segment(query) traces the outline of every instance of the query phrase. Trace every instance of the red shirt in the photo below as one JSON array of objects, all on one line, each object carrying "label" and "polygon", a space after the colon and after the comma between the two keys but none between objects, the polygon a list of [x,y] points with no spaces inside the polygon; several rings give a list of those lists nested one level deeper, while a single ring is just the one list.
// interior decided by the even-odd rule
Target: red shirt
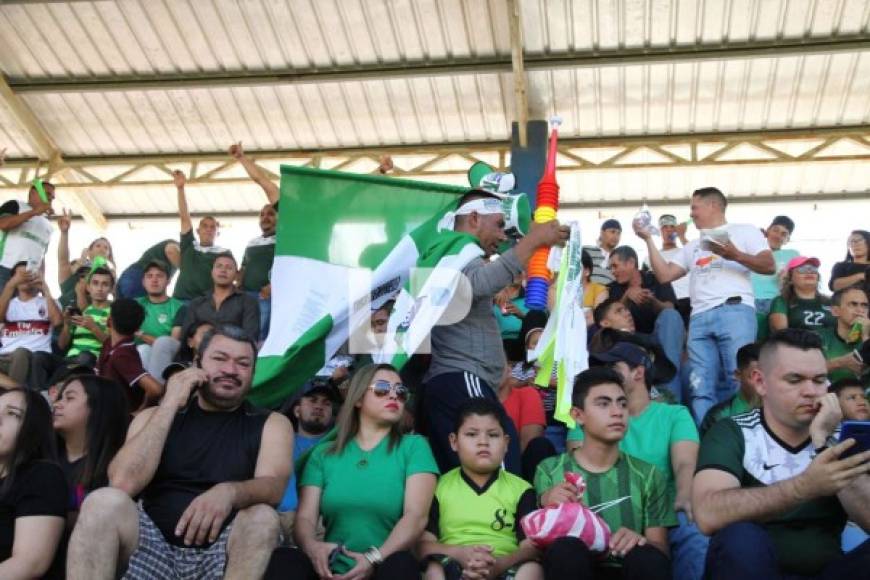
[{"label": "red shirt", "polygon": [[140,357],[132,336],[121,338],[120,342],[115,345],[111,345],[111,338],[107,339],[103,344],[96,368],[97,375],[114,380],[124,387],[124,391],[127,397],[130,412],[135,411],[141,407],[146,393],[137,384],[140,379],[148,374],[143,367]]},{"label": "red shirt", "polygon": [[503,403],[506,412],[513,422],[518,432],[526,425],[537,425],[546,426],[546,421],[543,404],[540,396],[535,388],[528,386],[512,388],[510,395]]}]

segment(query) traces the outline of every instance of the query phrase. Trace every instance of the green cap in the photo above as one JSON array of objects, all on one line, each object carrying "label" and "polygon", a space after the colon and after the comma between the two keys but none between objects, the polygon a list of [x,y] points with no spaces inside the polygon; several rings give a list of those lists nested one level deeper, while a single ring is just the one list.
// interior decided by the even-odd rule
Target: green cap
[{"label": "green cap", "polygon": [[43,203],[48,203],[49,201],[47,193],[44,186],[44,182],[41,178],[37,178],[32,181],[32,185],[36,190],[39,196]]},{"label": "green cap", "polygon": [[467,174],[470,186],[473,188],[478,188],[485,176],[495,171],[493,167],[479,160],[470,167]]}]

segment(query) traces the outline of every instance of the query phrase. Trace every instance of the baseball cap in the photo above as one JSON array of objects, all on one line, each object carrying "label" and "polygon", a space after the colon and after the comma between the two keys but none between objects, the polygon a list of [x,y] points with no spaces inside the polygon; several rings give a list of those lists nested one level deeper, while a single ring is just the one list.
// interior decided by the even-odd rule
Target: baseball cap
[{"label": "baseball cap", "polygon": [[609,229],[615,229],[621,231],[623,230],[619,221],[611,218],[604,221],[601,227],[602,231]]},{"label": "baseball cap", "polygon": [[658,221],[658,226],[677,226],[677,220],[675,216],[671,214],[663,214]]},{"label": "baseball cap", "polygon": [[791,259],[787,264],[787,268],[786,268],[789,272],[794,269],[798,268],[808,263],[812,265],[817,268],[821,267],[820,266],[820,259],[813,257],[799,256]]},{"label": "baseball cap", "polygon": [[676,373],[676,367],[667,357],[662,348],[654,336],[640,333],[632,333],[606,328],[596,333],[589,345],[590,360],[606,363],[623,361],[633,366],[643,364],[651,374],[650,378],[652,384],[663,384],[672,380]]},{"label": "baseball cap", "polygon": [[169,266],[164,261],[157,259],[153,259],[146,263],[142,271],[147,272],[150,268],[155,267],[162,271],[168,276],[170,275]]}]

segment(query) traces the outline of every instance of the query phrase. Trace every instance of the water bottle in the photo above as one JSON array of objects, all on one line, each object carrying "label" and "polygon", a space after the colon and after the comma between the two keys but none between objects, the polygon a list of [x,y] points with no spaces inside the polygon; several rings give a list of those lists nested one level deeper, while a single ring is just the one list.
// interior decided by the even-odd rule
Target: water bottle
[{"label": "water bottle", "polygon": [[660,233],[657,227],[653,223],[652,215],[647,205],[645,203],[639,212],[633,217],[633,223],[637,225],[639,229],[647,231],[652,235],[658,236]]},{"label": "water bottle", "polygon": [[860,322],[855,322],[851,327],[847,338],[847,342],[852,343],[859,342],[863,335],[863,324]]}]

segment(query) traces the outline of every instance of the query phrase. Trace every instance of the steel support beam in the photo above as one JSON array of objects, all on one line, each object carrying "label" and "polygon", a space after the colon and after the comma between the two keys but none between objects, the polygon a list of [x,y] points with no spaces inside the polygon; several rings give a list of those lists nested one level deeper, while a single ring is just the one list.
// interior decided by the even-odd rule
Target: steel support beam
[{"label": "steel support beam", "polygon": [[[5,104],[39,156],[34,174],[39,174],[39,166],[43,163],[47,164],[47,169],[42,175],[51,176],[64,185],[82,185],[86,187],[89,180],[83,179],[77,174],[70,174],[69,168],[65,166],[60,151],[51,138],[43,129],[35,116],[29,108],[15,93],[0,73],[0,100]],[[98,205],[91,194],[85,189],[76,189],[70,193],[72,200],[80,212],[90,224],[99,229],[105,229],[106,221]],[[23,170],[19,181],[27,181],[27,175]]]},{"label": "steel support beam", "polygon": [[[821,202],[840,201],[870,201],[870,189],[863,191],[820,193],[736,196],[728,195],[728,206],[736,204],[763,203]],[[688,195],[682,199],[671,198],[667,199],[631,199],[609,200],[605,199],[576,202],[560,203],[560,209],[573,210],[619,208],[636,208],[644,204],[653,207],[681,205],[688,205],[689,199]]]},{"label": "steel support beam", "polygon": [[518,139],[520,148],[526,148],[528,143],[527,134],[527,128],[529,117],[526,76],[524,66],[524,56],[522,26],[519,0],[508,0],[508,12],[510,35],[512,69],[513,77],[515,118],[518,128]]},{"label": "steel support beam", "polygon": [[[49,78],[9,78],[9,84],[17,93],[40,92],[69,92],[182,89],[187,88],[223,88],[237,86],[259,86],[377,80],[414,77],[451,76],[466,74],[512,73],[513,65],[511,54],[493,56],[414,63],[381,63],[348,67],[313,69],[290,69],[263,71],[218,71],[141,75],[125,75]],[[524,68],[527,72],[579,68],[595,68],[643,64],[780,57],[862,51],[870,50],[870,34],[860,34],[829,38],[802,38],[695,46],[644,47],[556,54],[524,54]]]}]

